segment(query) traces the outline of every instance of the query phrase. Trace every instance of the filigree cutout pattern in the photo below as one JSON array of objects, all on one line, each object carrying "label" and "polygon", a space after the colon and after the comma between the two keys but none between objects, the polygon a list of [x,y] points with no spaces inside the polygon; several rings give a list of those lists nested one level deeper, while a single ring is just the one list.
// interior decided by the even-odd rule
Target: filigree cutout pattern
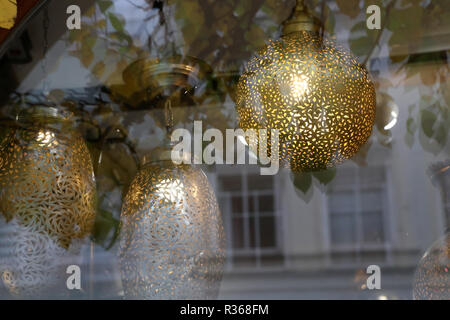
[{"label": "filigree cutout pattern", "polygon": [[0,216],[1,227],[0,225],[2,259],[0,263],[0,272],[3,283],[12,295],[21,298],[34,299],[38,298],[61,297],[67,296],[68,292],[65,286],[67,277],[66,272],[67,265],[75,264],[79,265],[81,262],[80,252],[82,245],[82,239],[73,240],[69,249],[64,249],[53,239],[49,235],[42,232],[38,232],[21,224],[16,220],[6,223],[5,219]]},{"label": "filigree cutout pattern", "polygon": [[430,247],[420,261],[416,270],[413,283],[413,296],[415,300],[450,300],[450,233],[448,233]]},{"label": "filigree cutout pattern", "polygon": [[[237,88],[237,110],[239,114],[239,124],[242,129],[279,129],[279,157],[281,167],[289,167],[294,171],[309,171],[325,169],[352,157],[369,138],[374,123],[376,99],[374,87],[365,68],[359,64],[351,53],[329,41],[309,32],[304,31],[284,36],[278,41],[271,41],[266,48],[250,61],[246,71],[240,78]],[[250,146],[257,146],[260,141],[249,141]],[[268,146],[262,144],[263,151],[267,146],[270,151],[270,142]]]},{"label": "filigree cutout pattern", "polygon": [[95,218],[95,183],[90,155],[82,137],[74,131],[66,132],[43,126],[32,126],[26,129],[14,128],[0,142],[0,213],[4,219],[2,230],[8,230],[9,236],[2,232],[2,242],[9,241],[7,270],[3,270],[3,279],[12,292],[27,295],[35,295],[38,290],[44,290],[52,284],[51,277],[58,278],[57,265],[64,262],[64,257],[71,256],[80,249],[80,242],[89,235]]},{"label": "filigree cutout pattern", "polygon": [[217,297],[223,270],[225,256],[224,247],[225,247],[222,220],[215,195],[205,175],[201,169],[185,165],[176,166],[167,161],[162,164],[147,164],[139,171],[130,188],[124,202],[121,218],[122,227],[119,257],[125,297],[129,299],[213,299]]}]

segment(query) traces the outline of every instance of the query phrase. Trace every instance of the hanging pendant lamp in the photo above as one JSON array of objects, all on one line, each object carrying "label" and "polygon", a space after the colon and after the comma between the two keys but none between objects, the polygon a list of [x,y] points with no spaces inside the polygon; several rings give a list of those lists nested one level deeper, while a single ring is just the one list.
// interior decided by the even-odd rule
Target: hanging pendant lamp
[{"label": "hanging pendant lamp", "polygon": [[[249,63],[244,74],[240,78],[237,88],[237,109],[239,116],[239,126],[243,129],[279,129],[279,156],[280,166],[290,168],[295,172],[322,170],[340,163],[354,155],[369,138],[374,123],[376,99],[374,87],[367,71],[349,51],[320,36],[320,22],[308,12],[302,1],[298,1],[292,16],[284,23],[281,40],[272,41],[257,55]],[[259,141],[248,141],[249,146],[257,146]]]},{"label": "hanging pendant lamp", "polygon": [[[213,299],[217,298],[225,261],[225,238],[222,220],[215,193],[203,171],[198,166],[183,164],[177,165],[172,160],[170,134],[173,126],[172,99],[178,101],[177,92],[184,92],[200,86],[198,69],[188,64],[167,62],[160,65],[154,61],[140,60],[131,65],[124,73],[124,80],[130,86],[138,89],[139,99],[148,105],[154,102],[158,108],[158,101],[165,98],[164,113],[167,135],[163,146],[155,149],[142,160],[139,171],[133,181],[124,200],[121,216],[121,238],[119,252],[120,267],[125,299]],[[137,70],[135,77],[131,77],[132,70]],[[191,157],[188,153],[181,157]]]},{"label": "hanging pendant lamp", "polygon": [[91,233],[96,211],[95,200],[95,183],[92,163],[88,149],[80,134],[73,127],[73,119],[71,113],[48,107],[31,107],[20,113],[5,135],[0,140],[0,240],[5,249],[0,264],[0,271],[3,282],[12,295],[22,298],[40,298],[68,294],[64,285],[66,280],[66,269],[70,264],[79,263],[81,245]]},{"label": "hanging pendant lamp", "polygon": [[188,165],[174,165],[169,156],[170,150],[154,150],[154,157],[144,160],[140,170],[132,183],[124,202],[121,218],[120,264],[125,297],[129,299],[213,299],[217,298],[220,282],[222,277],[224,260],[224,236],[221,217],[216,198],[206,176],[200,168]]}]

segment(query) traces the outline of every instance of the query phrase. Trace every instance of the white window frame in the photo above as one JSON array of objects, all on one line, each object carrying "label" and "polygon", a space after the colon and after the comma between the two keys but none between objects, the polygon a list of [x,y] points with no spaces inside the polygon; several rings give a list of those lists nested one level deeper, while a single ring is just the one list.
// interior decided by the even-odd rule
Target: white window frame
[{"label": "white window frame", "polygon": [[[384,163],[371,164],[371,167],[382,167],[384,170],[384,184],[380,186],[373,186],[381,188],[383,197],[382,215],[383,235],[383,243],[364,243],[362,235],[363,230],[362,221],[361,194],[360,181],[360,173],[363,168],[355,164],[346,164],[340,165],[344,168],[352,168],[356,170],[356,179],[355,183],[348,187],[344,187],[340,190],[352,190],[356,200],[356,211],[354,214],[356,226],[356,245],[344,245],[346,244],[335,245],[332,243],[331,230],[331,214],[329,204],[329,198],[324,194],[322,198],[323,204],[323,209],[325,213],[325,234],[328,252],[327,263],[331,265],[336,261],[332,257],[333,254],[354,254],[355,260],[350,263],[351,265],[361,263],[361,253],[380,252],[384,252],[384,257],[383,264],[389,264],[391,261],[392,231],[394,226],[390,225],[392,220],[390,216],[392,205],[391,193],[390,168]],[[329,188],[328,192],[332,192]]]},{"label": "white window frame", "polygon": [[[255,268],[266,268],[261,261],[265,256],[278,255],[283,256],[283,260],[279,263],[284,266],[284,256],[283,235],[282,229],[283,225],[282,213],[280,209],[280,181],[278,175],[270,176],[273,180],[273,191],[265,190],[248,190],[248,176],[253,175],[260,175],[259,167],[255,166],[216,166],[216,171],[208,175],[213,180],[217,198],[229,198],[229,201],[224,201],[227,207],[221,208],[225,226],[227,241],[227,253],[231,259],[227,259],[227,269],[234,269],[239,266],[234,263],[235,259],[241,257],[250,257],[255,259]],[[256,236],[254,248],[249,247],[250,241],[250,235],[248,223],[251,216],[258,217],[273,217],[275,222],[274,228],[275,236],[275,246],[268,248],[261,248],[260,245],[259,219],[255,219],[255,227],[254,231]],[[232,221],[233,217],[230,198],[234,195],[242,197],[243,203],[244,239],[244,248],[240,249],[233,248],[232,238],[233,234],[233,226]],[[242,191],[228,191],[222,192],[219,187],[219,179],[224,176],[241,176]],[[274,206],[273,215],[266,212],[260,213],[257,197],[267,195],[273,196]],[[248,202],[252,198],[254,202],[254,213],[249,214]]]}]

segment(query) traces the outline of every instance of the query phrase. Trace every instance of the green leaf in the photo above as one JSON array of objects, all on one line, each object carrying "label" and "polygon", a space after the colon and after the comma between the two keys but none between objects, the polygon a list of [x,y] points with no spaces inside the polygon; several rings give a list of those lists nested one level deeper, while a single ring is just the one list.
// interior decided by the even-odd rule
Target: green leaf
[{"label": "green leaf", "polygon": [[129,48],[130,47],[125,46],[121,46],[119,49],[119,53],[122,54],[126,54],[128,52]]},{"label": "green leaf", "polygon": [[426,136],[430,138],[432,137],[434,132],[433,127],[437,119],[436,115],[432,112],[428,110],[424,109],[426,110],[421,110],[421,124],[423,131]]},{"label": "green leaf", "polygon": [[355,18],[361,11],[360,6],[359,8],[360,0],[336,0],[336,3],[341,13],[342,13],[352,18]]},{"label": "green leaf", "polygon": [[256,25],[252,25],[249,30],[245,33],[245,39],[251,44],[253,48],[257,50],[263,48],[265,45],[266,35],[264,31],[260,27]]},{"label": "green leaf", "polygon": [[332,181],[335,178],[336,174],[336,168],[334,167],[324,170],[315,172],[313,172],[313,176],[317,179],[319,180],[319,182],[325,185],[326,185]]},{"label": "green leaf", "polygon": [[[114,218],[112,213],[102,209],[99,209],[97,213],[96,219],[93,230],[92,234],[94,242],[95,242],[103,246],[107,249],[111,248],[114,244],[118,237],[119,233],[120,221]],[[107,245],[107,240],[112,232],[112,237]]]},{"label": "green leaf", "polygon": [[388,29],[393,33],[389,41],[391,48],[395,46],[402,46],[407,45],[421,39],[423,33],[424,27],[422,23],[423,10],[422,6],[418,5],[413,5],[405,8],[397,9],[395,6],[391,9],[387,26]]},{"label": "green leaf", "polygon": [[112,6],[113,2],[109,0],[100,0],[99,2],[98,0],[98,5],[102,13],[106,13],[105,12],[108,8]]},{"label": "green leaf", "polygon": [[308,173],[302,172],[300,173],[293,173],[294,180],[293,182],[295,187],[305,193],[308,191],[312,184],[312,177],[311,173]]},{"label": "green leaf", "polygon": [[96,43],[97,39],[96,37],[90,36],[88,37],[86,37],[84,41],[87,46],[91,49],[93,48]]},{"label": "green leaf", "polygon": [[94,54],[91,48],[84,42],[83,41],[79,57],[81,62],[84,67],[88,68],[94,59]]},{"label": "green leaf", "polygon": [[106,66],[104,62],[102,61],[100,61],[96,63],[92,70],[92,73],[99,79],[101,78],[104,73]]},{"label": "green leaf", "polygon": [[[177,2],[175,18],[180,21],[182,28],[184,39],[186,46],[190,45],[196,40],[199,35],[202,35],[202,28],[205,22],[205,14],[204,12],[205,8],[200,5],[199,1],[195,0],[185,0]],[[218,4],[223,4],[223,1],[219,1]]]},{"label": "green leaf", "polygon": [[379,30],[368,30],[365,21],[360,22],[355,24],[352,28],[350,32],[352,36],[349,41],[352,52],[358,56],[363,56],[367,55],[370,50],[373,46],[377,36]]},{"label": "green leaf", "polygon": [[441,122],[436,131],[436,133],[434,138],[438,144],[442,146],[443,147],[446,143],[448,136],[448,126],[443,122]]},{"label": "green leaf", "polygon": [[120,32],[124,32],[124,22],[120,20],[117,16],[112,13],[109,13],[108,16],[112,26],[113,26],[114,29]]},{"label": "green leaf", "polygon": [[362,38],[352,39],[350,41],[350,48],[352,52],[356,55],[360,57],[362,56],[366,56],[368,53],[372,44],[372,43],[369,38],[370,37],[360,37]]},{"label": "green leaf", "polygon": [[407,128],[408,133],[413,134],[415,133],[416,127],[414,119],[410,117],[410,118],[407,119],[407,124],[406,122]]}]

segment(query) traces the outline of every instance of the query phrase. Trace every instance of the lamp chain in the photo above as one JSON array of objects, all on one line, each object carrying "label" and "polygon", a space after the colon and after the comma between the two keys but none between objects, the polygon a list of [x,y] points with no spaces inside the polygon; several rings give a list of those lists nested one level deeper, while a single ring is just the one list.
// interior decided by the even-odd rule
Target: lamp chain
[{"label": "lamp chain", "polygon": [[169,134],[172,132],[173,126],[173,117],[172,104],[170,99],[168,99],[165,103],[164,111],[165,115],[165,122],[167,134]]}]

